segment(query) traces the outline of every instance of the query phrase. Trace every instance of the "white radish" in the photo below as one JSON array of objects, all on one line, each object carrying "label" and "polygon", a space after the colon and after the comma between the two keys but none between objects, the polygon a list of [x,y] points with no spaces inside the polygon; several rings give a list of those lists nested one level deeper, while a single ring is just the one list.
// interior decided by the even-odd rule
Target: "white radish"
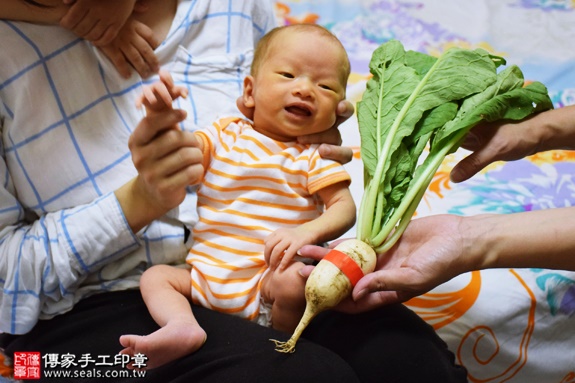
[{"label": "white radish", "polygon": [[310,275],[305,286],[306,307],[303,315],[291,338],[286,342],[271,339],[275,343],[277,351],[287,353],[294,352],[296,343],[304,330],[315,316],[319,313],[334,307],[351,294],[357,280],[365,274],[374,271],[376,264],[376,252],[367,244],[361,240],[351,239],[340,243],[323,259],[319,262]]}]

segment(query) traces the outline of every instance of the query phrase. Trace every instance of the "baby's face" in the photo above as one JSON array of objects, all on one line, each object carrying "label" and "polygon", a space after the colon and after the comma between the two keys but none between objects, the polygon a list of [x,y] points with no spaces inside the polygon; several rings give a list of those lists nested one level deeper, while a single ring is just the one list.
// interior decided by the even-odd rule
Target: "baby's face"
[{"label": "baby's face", "polygon": [[336,111],[338,103],[344,99],[347,78],[344,66],[347,61],[347,57],[342,47],[335,42],[316,32],[293,32],[279,34],[274,40],[253,81],[253,91],[255,107],[254,120],[255,129],[268,136],[281,141],[290,141],[298,136],[322,132],[333,126],[337,116]]}]

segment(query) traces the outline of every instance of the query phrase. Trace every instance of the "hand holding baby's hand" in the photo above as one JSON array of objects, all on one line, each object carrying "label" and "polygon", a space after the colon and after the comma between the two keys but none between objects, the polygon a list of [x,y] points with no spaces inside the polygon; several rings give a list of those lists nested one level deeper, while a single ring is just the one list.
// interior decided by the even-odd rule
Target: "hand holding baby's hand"
[{"label": "hand holding baby's hand", "polygon": [[179,124],[185,119],[186,115],[185,111],[172,108],[173,100],[188,94],[186,89],[175,85],[172,78],[168,72],[161,71],[159,81],[149,86],[144,87],[143,95],[138,99],[138,105],[146,108],[147,114],[138,125],[130,137],[128,144],[134,165],[139,174],[131,184],[129,196],[133,198],[138,196],[139,203],[135,206],[149,206],[155,208],[158,212],[157,217],[180,204],[186,196],[186,187],[199,182],[203,175],[203,156],[200,143],[191,131],[180,129]]}]

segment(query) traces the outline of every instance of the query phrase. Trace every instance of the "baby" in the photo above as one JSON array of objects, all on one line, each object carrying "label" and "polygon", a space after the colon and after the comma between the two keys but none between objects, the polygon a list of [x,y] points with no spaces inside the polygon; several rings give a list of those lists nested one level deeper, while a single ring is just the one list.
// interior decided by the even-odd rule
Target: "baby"
[{"label": "baby", "polygon": [[[239,118],[222,119],[209,128],[196,132],[197,146],[202,150],[205,175],[197,191],[199,222],[192,228],[193,244],[187,258],[191,270],[162,265],[154,266],[145,272],[141,281],[141,292],[151,314],[161,328],[147,336],[125,335],[119,338],[126,354],[144,353],[148,358],[148,368],[154,368],[199,349],[208,337],[195,319],[189,301],[216,310],[235,315],[288,332],[295,328],[305,308],[304,279],[298,272],[305,264],[294,259],[302,245],[320,243],[337,238],[346,232],[355,222],[355,205],[348,187],[350,179],[341,164],[320,158],[316,145],[299,144],[295,137],[326,131],[335,124],[338,103],[344,99],[350,66],[345,50],[337,38],[322,27],[310,23],[276,28],[263,37],[257,46],[250,75],[244,79],[243,105],[253,111],[253,122]],[[173,100],[188,95],[185,88],[175,86],[168,73],[160,71],[160,81],[145,89],[141,99],[149,117],[171,109]],[[180,129],[175,125],[166,129]]]}]

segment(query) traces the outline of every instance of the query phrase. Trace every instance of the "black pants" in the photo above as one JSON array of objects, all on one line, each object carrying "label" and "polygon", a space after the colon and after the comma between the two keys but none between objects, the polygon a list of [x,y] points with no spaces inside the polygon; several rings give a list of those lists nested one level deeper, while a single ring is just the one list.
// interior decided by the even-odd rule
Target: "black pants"
[{"label": "black pants", "polygon": [[[446,345],[425,322],[403,305],[392,305],[368,313],[351,315],[328,311],[315,318],[304,334],[305,339],[300,339],[294,354],[283,354],[275,351],[271,339],[287,340],[290,335],[266,328],[242,319],[194,306],[193,311],[200,324],[208,334],[208,341],[199,351],[162,367],[146,372],[146,378],[117,378],[109,380],[131,382],[215,382],[219,383],[232,382],[315,382],[467,382],[465,369],[454,364],[454,355],[446,349]],[[118,339],[121,334],[149,334],[158,328],[149,315],[138,290],[95,295],[78,303],[72,311],[50,320],[40,321],[31,332],[23,336],[4,336],[1,342],[9,356],[18,351],[39,351],[43,354],[73,354],[78,359],[84,354],[90,354],[92,359],[107,356],[114,357],[121,349]],[[61,379],[60,381],[74,381],[89,382],[91,379]],[[54,382],[53,377],[44,381]],[[98,373],[105,373],[101,367]]]}]

